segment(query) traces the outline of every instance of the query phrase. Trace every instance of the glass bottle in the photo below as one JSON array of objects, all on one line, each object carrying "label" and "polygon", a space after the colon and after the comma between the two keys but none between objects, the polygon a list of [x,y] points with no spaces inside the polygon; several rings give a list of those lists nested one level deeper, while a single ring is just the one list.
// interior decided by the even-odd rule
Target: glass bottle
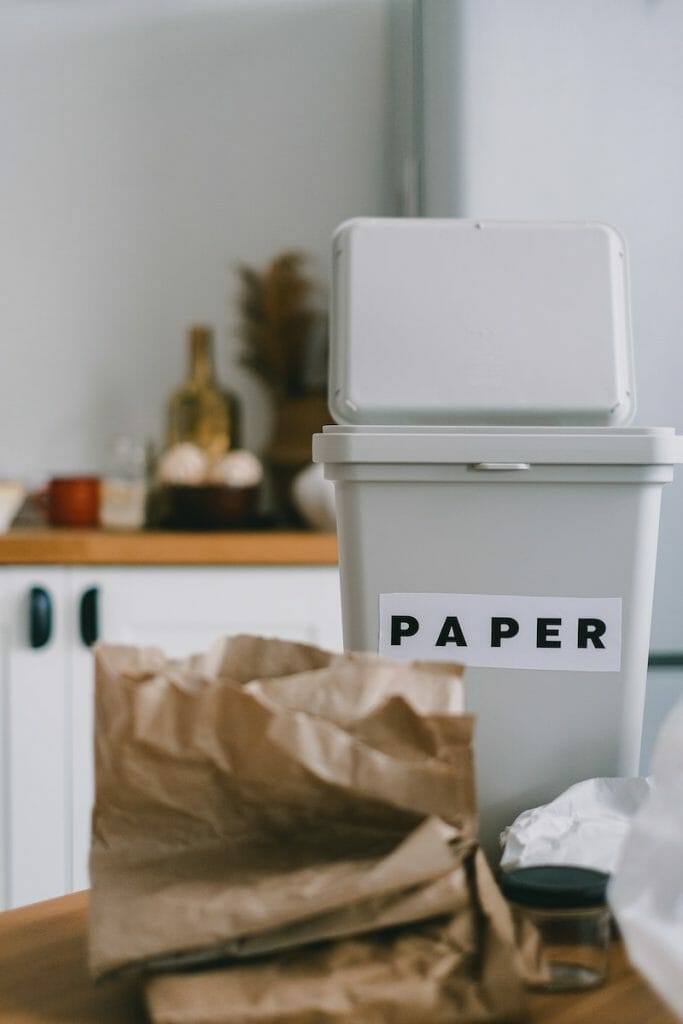
[{"label": "glass bottle", "polygon": [[210,327],[197,324],[189,330],[190,361],[188,377],[172,395],[168,405],[167,430],[167,447],[189,441],[201,447],[212,459],[216,459],[229,449],[237,447],[237,406],[234,397],[222,390],[216,382],[213,355],[213,333]]}]

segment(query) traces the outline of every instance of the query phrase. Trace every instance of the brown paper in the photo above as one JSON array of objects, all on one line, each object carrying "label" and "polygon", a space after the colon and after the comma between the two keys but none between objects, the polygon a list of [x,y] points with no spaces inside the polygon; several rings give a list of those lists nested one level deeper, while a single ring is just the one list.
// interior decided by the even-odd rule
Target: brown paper
[{"label": "brown paper", "polygon": [[166,958],[200,961],[218,955],[243,955],[432,916],[442,899],[441,913],[462,907],[465,889],[455,881],[475,830],[470,718],[453,713],[463,706],[458,665],[394,663],[371,655],[332,655],[309,646],[239,636],[216,645],[207,655],[171,662],[159,650],[102,646],[96,653],[96,800],[93,818],[90,960],[94,974]]},{"label": "brown paper", "polygon": [[[436,819],[428,819],[384,858],[365,858],[352,863],[340,860],[328,865],[320,861],[302,871],[293,870],[266,880],[261,876],[248,890],[244,891],[243,876],[238,872],[232,885],[226,885],[225,931],[242,936],[192,951],[185,950],[167,957],[155,958],[146,964],[156,969],[170,969],[228,958],[242,959],[322,940],[352,935],[459,911],[467,902],[468,896],[465,884],[464,859],[471,847],[463,842],[448,846],[443,824]],[[257,888],[259,903],[267,907],[272,926],[254,933],[249,918]],[[299,902],[299,909],[292,910],[293,899]],[[315,903],[315,912],[310,911],[311,896]]]},{"label": "brown paper", "polygon": [[523,1020],[523,996],[520,982],[511,968],[512,922],[481,853],[469,853],[461,879],[465,898],[459,910],[449,918],[428,921],[414,926],[296,950],[239,965],[181,975],[159,975],[146,983],[147,1005],[153,1024],[243,1024],[248,1021],[263,1024],[378,1024],[434,1024],[439,1021],[477,1022]]},{"label": "brown paper", "polygon": [[[100,647],[96,657],[96,801],[93,819],[90,956],[95,975],[132,967],[166,971],[147,982],[148,1008],[156,1024],[358,1024],[517,1020],[523,995],[515,963],[515,927],[481,853],[476,849],[470,717],[462,715],[461,667],[441,664],[401,664],[364,654],[334,655],[303,645],[239,636],[219,643],[205,655],[172,662],[155,649]],[[209,965],[213,968],[177,973],[179,967]]]}]

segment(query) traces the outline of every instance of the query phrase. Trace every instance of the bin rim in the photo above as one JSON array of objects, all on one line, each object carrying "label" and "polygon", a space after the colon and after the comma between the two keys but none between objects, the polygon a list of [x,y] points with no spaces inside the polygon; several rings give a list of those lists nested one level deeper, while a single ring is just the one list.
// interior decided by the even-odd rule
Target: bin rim
[{"label": "bin rim", "polygon": [[338,425],[325,425],[323,432],[313,435],[313,461],[321,463],[458,463],[467,464],[487,462],[505,463],[603,465],[675,465],[683,462],[683,436],[677,435],[673,427],[588,427],[474,426]]}]

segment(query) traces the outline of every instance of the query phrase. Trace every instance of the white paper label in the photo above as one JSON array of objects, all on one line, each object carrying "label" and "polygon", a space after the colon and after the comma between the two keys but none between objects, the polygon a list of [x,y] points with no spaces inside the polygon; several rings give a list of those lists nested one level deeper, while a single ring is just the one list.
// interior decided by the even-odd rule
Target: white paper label
[{"label": "white paper label", "polygon": [[614,672],[621,668],[621,598],[544,597],[431,593],[384,593],[379,598],[379,653],[403,660],[421,659],[458,661],[470,666],[567,671]]}]

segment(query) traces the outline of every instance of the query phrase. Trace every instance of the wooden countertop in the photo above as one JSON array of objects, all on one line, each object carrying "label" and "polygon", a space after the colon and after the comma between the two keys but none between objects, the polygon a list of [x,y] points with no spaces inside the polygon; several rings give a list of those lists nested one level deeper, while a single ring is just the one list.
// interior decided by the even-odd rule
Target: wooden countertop
[{"label": "wooden countertop", "polygon": [[334,565],[337,561],[336,535],[303,531],[219,532],[190,532],[146,531],[130,533],[99,530],[57,529],[16,529],[0,536],[0,565],[202,565]]},{"label": "wooden countertop", "polygon": [[[0,914],[0,1024],[143,1024],[146,1020],[139,985],[134,979],[121,979],[94,985],[87,973],[86,962],[87,892],[71,895]],[[557,995],[529,994],[529,1024],[676,1024],[675,1018],[652,993],[643,980],[627,965],[621,945],[616,942],[610,952],[610,980],[606,985],[589,993]]]}]

